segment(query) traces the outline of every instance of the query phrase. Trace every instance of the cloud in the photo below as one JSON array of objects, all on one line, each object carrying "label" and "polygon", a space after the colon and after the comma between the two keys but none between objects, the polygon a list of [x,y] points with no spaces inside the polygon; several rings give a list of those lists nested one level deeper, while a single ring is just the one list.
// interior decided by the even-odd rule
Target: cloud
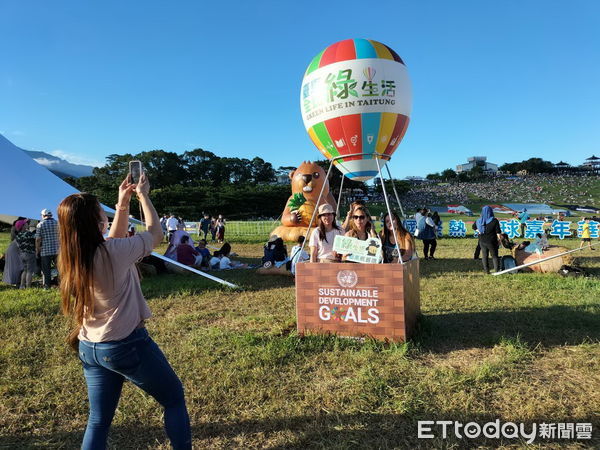
[{"label": "cloud", "polygon": [[16,136],[25,136],[26,133],[22,131],[18,130],[13,130],[12,132],[11,130],[11,135]]},{"label": "cloud", "polygon": [[100,167],[104,165],[104,163],[98,161],[93,159],[82,157],[81,156],[65,152],[58,149],[48,152],[52,155],[65,160],[69,162],[74,164],[87,165],[96,167]]},{"label": "cloud", "polygon": [[35,161],[42,165],[46,167],[50,167],[59,163],[59,161],[57,160],[52,160],[45,158],[34,158]]}]

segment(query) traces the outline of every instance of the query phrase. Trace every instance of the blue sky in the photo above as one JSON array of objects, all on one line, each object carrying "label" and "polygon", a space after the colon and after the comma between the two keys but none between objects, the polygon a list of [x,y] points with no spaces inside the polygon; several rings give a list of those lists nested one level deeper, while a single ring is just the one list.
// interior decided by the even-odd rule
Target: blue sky
[{"label": "blue sky", "polygon": [[322,158],[304,130],[299,107],[299,92],[303,73],[313,57],[328,45],[343,39],[360,37],[377,40],[393,48],[406,61],[413,84],[413,109],[407,134],[389,163],[393,176],[424,175],[463,163],[468,156],[481,155],[498,164],[535,157],[578,164],[593,154],[600,155],[600,1],[418,1],[338,2],[246,1],[214,2],[186,1],[102,2],[1,0],[0,7],[0,132],[21,148],[50,152],[75,162],[102,163],[108,154],[160,149],[181,153],[199,147],[222,156],[261,157],[277,167]]}]

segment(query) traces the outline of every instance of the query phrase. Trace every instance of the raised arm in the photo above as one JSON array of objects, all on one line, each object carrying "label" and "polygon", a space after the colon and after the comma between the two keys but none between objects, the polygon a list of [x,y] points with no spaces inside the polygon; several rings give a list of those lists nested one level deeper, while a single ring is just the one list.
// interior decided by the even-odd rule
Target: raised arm
[{"label": "raised arm", "polygon": [[153,235],[154,243],[153,247],[158,246],[162,241],[163,235],[159,217],[149,197],[150,187],[148,179],[144,173],[141,177],[139,182],[135,188],[135,191],[142,208],[146,221],[146,229]]},{"label": "raised arm", "polygon": [[116,211],[108,237],[111,238],[123,238],[127,236],[129,217],[129,210],[130,200],[136,186],[130,182],[129,175],[128,175],[119,187],[118,202],[115,206]]}]

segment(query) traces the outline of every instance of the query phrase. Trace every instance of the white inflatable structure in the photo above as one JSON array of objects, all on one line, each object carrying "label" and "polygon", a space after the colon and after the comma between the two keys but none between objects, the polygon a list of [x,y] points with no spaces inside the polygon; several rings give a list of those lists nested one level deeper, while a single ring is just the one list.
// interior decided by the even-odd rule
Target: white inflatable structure
[{"label": "white inflatable structure", "polygon": [[[58,204],[66,197],[79,191],[55,175],[46,168],[38,163],[23,151],[0,134],[0,221],[11,224],[20,216],[35,220],[40,220],[42,209],[50,209],[56,218]],[[224,280],[176,262],[153,251],[152,255],[182,268],[233,288],[237,286]],[[115,210],[102,204],[103,209],[110,217],[114,216]],[[139,223],[136,219],[132,221]]]}]

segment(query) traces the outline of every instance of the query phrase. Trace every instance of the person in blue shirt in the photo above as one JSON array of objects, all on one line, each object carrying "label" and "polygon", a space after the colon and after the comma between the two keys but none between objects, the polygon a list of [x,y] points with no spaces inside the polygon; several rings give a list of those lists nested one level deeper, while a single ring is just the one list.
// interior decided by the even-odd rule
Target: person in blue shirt
[{"label": "person in blue shirt", "polygon": [[206,239],[202,239],[198,242],[198,246],[194,248],[200,253],[201,257],[200,263],[200,267],[209,268],[209,262],[211,258],[211,256],[210,252],[206,247],[207,243]]}]

